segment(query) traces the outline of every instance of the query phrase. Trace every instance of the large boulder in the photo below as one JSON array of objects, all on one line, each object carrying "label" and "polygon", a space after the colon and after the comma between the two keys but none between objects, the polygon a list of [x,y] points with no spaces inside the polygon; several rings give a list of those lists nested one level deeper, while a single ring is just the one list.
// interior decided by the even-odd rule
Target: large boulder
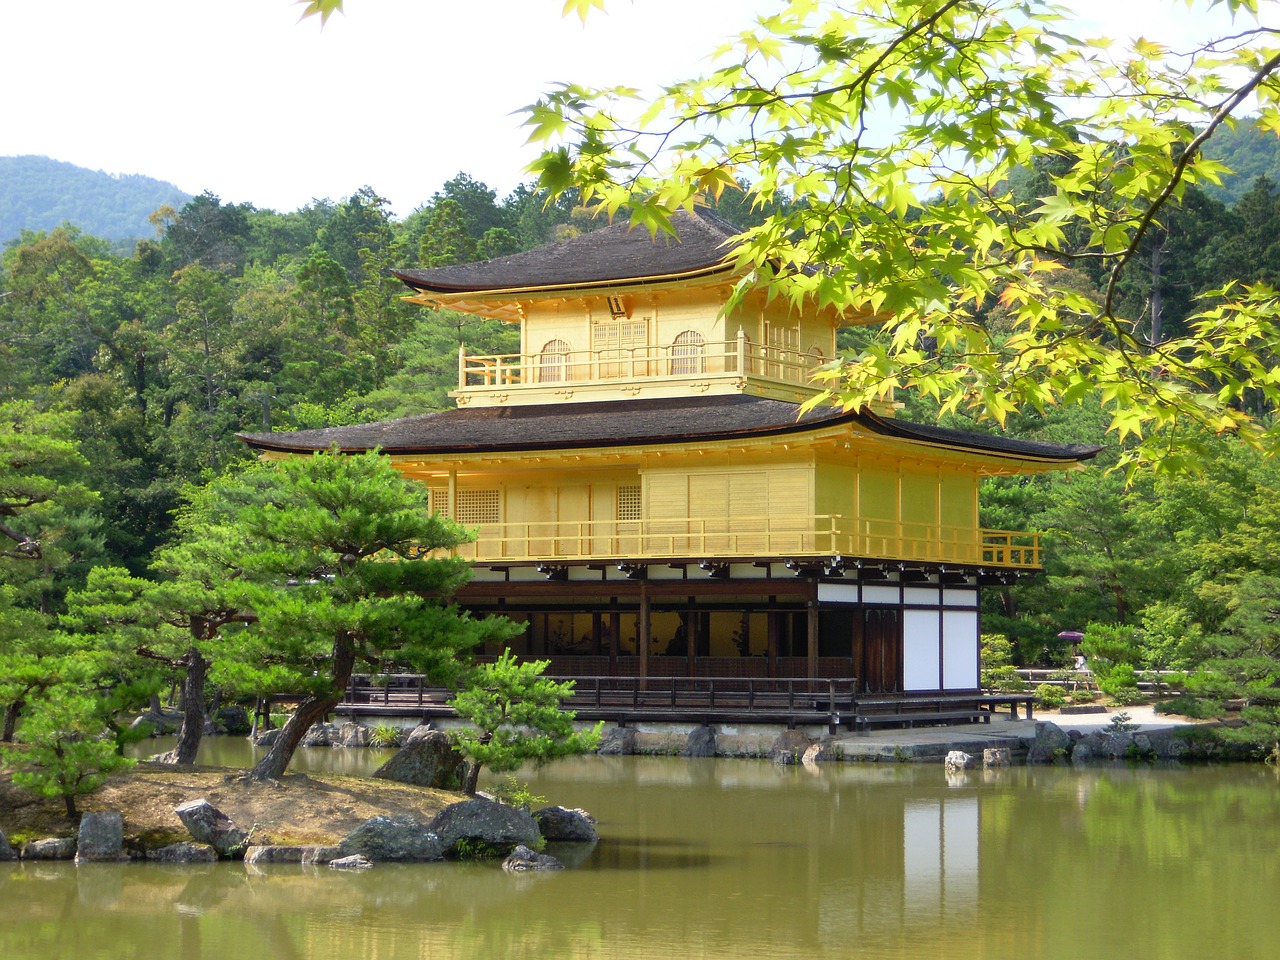
[{"label": "large boulder", "polygon": [[181,727],[184,717],[180,711],[153,711],[149,710],[134,719],[130,725],[130,729],[135,731],[145,726],[149,727],[151,736],[162,736],[176,734]]},{"label": "large boulder", "polygon": [[246,708],[237,704],[229,704],[221,707],[217,710],[213,718],[215,722],[222,732],[228,735],[241,736],[249,734],[252,728],[252,720]]},{"label": "large boulder", "polygon": [[371,868],[374,863],[362,855],[356,854],[354,855],[337,858],[329,861],[328,866],[333,869],[346,870],[362,870]]},{"label": "large boulder", "polygon": [[1071,754],[1073,742],[1069,734],[1051,722],[1041,721],[1036,723],[1034,741],[1029,745],[1026,760],[1029,765],[1055,763],[1063,760]]},{"label": "large boulder", "polygon": [[714,757],[716,753],[715,733],[713,728],[708,725],[702,725],[695,728],[688,734],[685,745],[680,752],[681,757],[699,758]]},{"label": "large boulder", "polygon": [[949,772],[957,772],[971,769],[975,764],[975,758],[966,752],[957,750],[949,751],[944,760],[944,767]]},{"label": "large boulder", "polygon": [[592,842],[599,839],[595,826],[596,820],[587,812],[580,809],[569,809],[558,806],[548,806],[533,812],[532,815],[543,838],[549,841]]},{"label": "large boulder", "polygon": [[159,863],[176,864],[212,863],[218,861],[218,853],[212,846],[205,844],[198,844],[187,842],[179,842],[148,851],[146,855],[147,860]]},{"label": "large boulder", "polygon": [[256,866],[276,864],[301,864],[306,865],[329,862],[338,856],[338,848],[331,846],[300,846],[260,845],[247,848],[244,858],[245,866]]},{"label": "large boulder", "polygon": [[629,756],[635,754],[636,729],[629,727],[615,727],[606,729],[603,733],[600,745],[596,752],[601,755],[620,755]]},{"label": "large boulder", "polygon": [[801,731],[793,729],[788,729],[779,734],[768,749],[768,758],[777,764],[788,765],[799,764],[813,742],[808,736]]},{"label": "large boulder", "polygon": [[372,734],[372,729],[364,725],[352,722],[348,722],[341,725],[338,729],[336,735],[331,742],[333,746],[349,748],[361,748],[369,746]]},{"label": "large boulder", "polygon": [[255,735],[251,739],[255,745],[265,747],[272,747],[282,732],[282,728],[270,728],[272,729],[261,730]]},{"label": "large boulder", "polygon": [[312,725],[304,735],[300,743],[301,747],[326,747],[335,745],[339,736],[339,728],[331,723],[319,722]]},{"label": "large boulder", "polygon": [[79,825],[75,859],[76,863],[99,862],[115,862],[127,859],[123,846],[123,817],[118,811],[96,811],[85,813],[82,817]]},{"label": "large boulder", "polygon": [[460,839],[479,841],[496,848],[511,848],[520,843],[532,847],[538,846],[541,836],[537,823],[527,811],[493,801],[477,798],[453,804],[446,808],[431,821],[428,829],[438,836],[444,852],[454,851]]},{"label": "large boulder", "polygon": [[203,798],[180,805],[174,812],[197,842],[212,845],[221,857],[230,858],[241,856],[248,840],[248,833],[240,828],[228,817]]},{"label": "large boulder", "polygon": [[536,852],[521,843],[515,847],[510,854],[502,863],[502,869],[507,872],[519,873],[523,872],[561,870],[565,868],[559,860],[549,855]]},{"label": "large boulder", "polygon": [[1007,767],[1011,765],[1011,750],[1007,747],[990,747],[983,750],[983,764],[985,768],[1003,767]]},{"label": "large boulder", "polygon": [[457,789],[465,773],[465,760],[453,745],[448,736],[439,730],[430,730],[418,735],[416,730],[404,746],[374,773],[374,777],[413,785],[439,789]]},{"label": "large boulder", "polygon": [[75,857],[76,849],[76,837],[52,838],[29,841],[22,847],[22,860],[71,860]]},{"label": "large boulder", "polygon": [[835,762],[841,759],[840,754],[832,744],[827,742],[815,742],[804,751],[801,757],[801,762],[806,765],[828,762]]},{"label": "large boulder", "polygon": [[340,842],[336,851],[337,858],[361,855],[373,861],[434,861],[443,859],[446,846],[432,829],[412,817],[404,816],[377,816],[359,825]]},{"label": "large boulder", "polygon": [[13,849],[4,833],[0,828],[0,862],[12,861],[18,859],[17,853]]}]

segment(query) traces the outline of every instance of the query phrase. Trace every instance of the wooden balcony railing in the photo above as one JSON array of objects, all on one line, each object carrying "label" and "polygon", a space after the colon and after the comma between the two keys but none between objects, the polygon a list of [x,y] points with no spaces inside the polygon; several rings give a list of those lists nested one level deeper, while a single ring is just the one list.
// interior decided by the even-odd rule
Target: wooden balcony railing
[{"label": "wooden balcony railing", "polygon": [[458,547],[457,555],[482,563],[501,561],[629,561],[687,559],[842,557],[1039,570],[1041,563],[1039,534],[825,515],[811,516],[786,515],[614,521],[550,521],[483,524],[475,528],[476,540]]},{"label": "wooden balcony railing", "polygon": [[754,343],[742,335],[732,341],[706,341],[700,344],[672,344],[601,350],[578,350],[532,354],[468,355],[463,347],[459,352],[458,386],[460,391],[577,385],[595,382],[669,380],[748,376],[809,387],[813,371],[830,360],[822,356]]}]

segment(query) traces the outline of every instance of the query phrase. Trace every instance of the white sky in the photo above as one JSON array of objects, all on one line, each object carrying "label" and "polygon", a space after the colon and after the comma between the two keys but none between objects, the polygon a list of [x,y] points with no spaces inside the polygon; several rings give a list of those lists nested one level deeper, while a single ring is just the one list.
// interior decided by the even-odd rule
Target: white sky
[{"label": "white sky", "polygon": [[[0,0],[0,155],[38,154],[112,173],[138,173],[173,182],[190,193],[211,190],[225,200],[290,211],[316,198],[340,199],[368,183],[403,217],[461,170],[504,194],[527,177],[521,169],[533,158],[515,112],[557,81],[648,86],[705,70],[712,47],[750,24],[753,10],[774,9],[780,0],[609,0],[607,15],[561,19],[562,0],[350,0],[322,31],[317,18],[298,24],[299,8],[285,0]],[[1166,29],[1179,10],[1191,37],[1209,30],[1174,0],[1065,0],[1119,38]]]}]

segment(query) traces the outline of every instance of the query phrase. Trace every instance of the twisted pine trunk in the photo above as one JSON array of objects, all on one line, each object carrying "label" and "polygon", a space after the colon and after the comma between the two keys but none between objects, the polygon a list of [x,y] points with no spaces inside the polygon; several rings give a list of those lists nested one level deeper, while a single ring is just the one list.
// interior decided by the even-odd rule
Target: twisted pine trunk
[{"label": "twisted pine trunk", "polygon": [[254,780],[274,780],[282,776],[291,760],[294,752],[311,726],[329,713],[341,702],[342,694],[349,682],[354,665],[354,646],[349,636],[345,634],[335,639],[332,663],[332,674],[329,692],[307,696],[292,715],[267,753],[248,774],[248,778]]},{"label": "twisted pine trunk", "polygon": [[193,647],[187,653],[188,660],[182,688],[184,716],[178,735],[177,745],[167,758],[168,762],[179,764],[193,764],[202,739],[206,721],[205,702],[205,688],[209,662]]}]

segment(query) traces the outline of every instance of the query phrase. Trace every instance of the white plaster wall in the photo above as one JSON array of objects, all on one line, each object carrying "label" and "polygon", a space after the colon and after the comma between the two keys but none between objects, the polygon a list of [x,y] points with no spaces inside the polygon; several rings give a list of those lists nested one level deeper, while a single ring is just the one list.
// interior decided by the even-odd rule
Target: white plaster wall
[{"label": "white plaster wall", "polygon": [[930,690],[939,688],[939,614],[935,611],[905,610],[903,623],[904,637],[904,689],[908,691],[915,690]]},{"label": "white plaster wall", "polygon": [[868,585],[863,588],[864,603],[878,603],[897,604],[900,598],[898,586]]},{"label": "white plaster wall", "polygon": [[851,584],[840,584],[818,583],[818,598],[820,602],[831,602],[858,603],[858,586]]},{"label": "white plaster wall", "polygon": [[943,614],[943,689],[972,689],[978,687],[978,619],[976,610],[946,610]]}]

